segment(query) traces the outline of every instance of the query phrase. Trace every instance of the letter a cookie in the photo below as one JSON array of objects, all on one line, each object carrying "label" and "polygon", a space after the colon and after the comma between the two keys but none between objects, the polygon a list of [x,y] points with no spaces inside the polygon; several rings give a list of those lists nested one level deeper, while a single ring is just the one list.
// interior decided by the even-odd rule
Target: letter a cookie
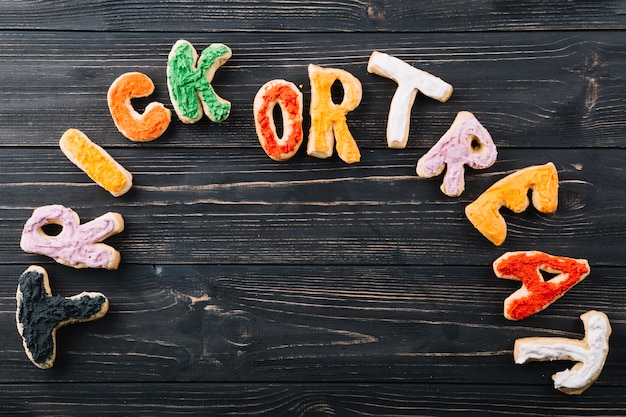
[{"label": "letter a cookie", "polygon": [[[539,251],[529,251],[527,252],[508,252],[497,259],[493,264],[493,269],[497,277],[502,278],[522,281],[522,287],[507,298],[504,303],[504,316],[510,320],[520,320],[546,308],[591,273],[587,260],[553,256]],[[559,274],[549,280],[545,281],[540,271]]]}]

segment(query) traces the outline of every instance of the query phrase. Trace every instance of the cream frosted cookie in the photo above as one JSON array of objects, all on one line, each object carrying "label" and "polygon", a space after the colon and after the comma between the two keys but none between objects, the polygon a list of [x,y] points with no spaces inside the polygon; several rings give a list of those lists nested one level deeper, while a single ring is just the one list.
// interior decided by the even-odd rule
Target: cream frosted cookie
[{"label": "cream frosted cookie", "polygon": [[[302,119],[303,105],[303,97],[301,92],[293,83],[283,80],[272,80],[263,85],[256,94],[253,105],[256,132],[260,143],[263,149],[270,158],[277,161],[284,161],[293,157],[301,146],[303,139]],[[273,112],[276,105],[280,106],[283,124],[283,130],[282,137],[278,138]]]},{"label": "cream frosted cookie", "polygon": [[[346,163],[354,163],[360,161],[361,155],[356,142],[348,128],[346,114],[359,106],[362,96],[362,86],[359,80],[347,71],[334,68],[324,68],[310,63],[308,67],[308,72],[311,85],[311,99],[310,108],[311,124],[307,146],[307,155],[319,158],[329,158],[333,152],[333,145],[335,145],[339,157]],[[340,104],[333,103],[331,89],[336,80],[342,84],[344,95]]]},{"label": "cream frosted cookie", "polygon": [[532,204],[541,213],[555,213],[558,203],[558,174],[555,166],[551,162],[544,165],[527,167],[505,177],[498,181],[489,188],[474,201],[464,209],[467,217],[477,230],[498,247],[505,241],[507,233],[506,222],[498,210],[504,206],[516,213],[522,213],[529,205],[528,191],[532,189]]},{"label": "cream frosted cookie", "polygon": [[608,318],[604,313],[592,310],[585,313],[580,316],[583,322],[586,336],[581,340],[558,337],[529,337],[516,340],[514,347],[514,359],[516,364],[523,364],[529,361],[542,361],[569,360],[577,362],[572,368],[555,373],[552,377],[555,389],[571,395],[580,395],[596,381],[604,366],[609,350],[609,337],[612,331]]},{"label": "cream frosted cookie", "polygon": [[[510,320],[521,320],[546,308],[562,296],[574,286],[590,274],[590,268],[586,259],[575,259],[551,255],[538,251],[527,251],[525,252],[507,252],[496,260],[493,264],[493,269],[497,277],[501,278],[521,281],[523,286],[505,299],[504,306],[504,316]],[[543,277],[541,271],[557,275],[546,281]]]},{"label": "cream frosted cookie", "polygon": [[68,159],[88,175],[93,181],[116,197],[123,195],[132,187],[132,175],[116,161],[101,147],[93,142],[82,132],[76,129],[68,129],[62,136],[59,142],[59,146]]},{"label": "cream frosted cookie", "polygon": [[397,58],[374,50],[368,62],[367,71],[394,80],[398,85],[391,102],[388,118],[386,135],[389,148],[405,148],[408,140],[410,124],[410,114],[417,92],[421,91],[424,95],[442,102],[448,101],[453,91],[452,86],[434,75],[416,68]]},{"label": "cream frosted cookie", "polygon": [[33,265],[20,276],[16,294],[17,307],[16,314],[16,322],[18,331],[22,339],[25,352],[34,365],[42,369],[47,369],[53,366],[57,354],[56,341],[56,333],[59,328],[72,323],[92,321],[101,318],[108,312],[109,302],[106,296],[98,292],[84,292],[71,297],[52,295],[48,275],[44,268]]},{"label": "cream frosted cookie", "polygon": [[[109,212],[87,223],[81,225],[79,216],[73,210],[60,205],[49,205],[36,208],[23,227],[20,245],[24,251],[49,256],[59,263],[76,268],[96,268],[117,269],[120,262],[120,253],[112,247],[100,242],[113,235],[121,232],[124,228],[124,220],[119,213]],[[56,235],[52,236],[45,233],[43,227],[50,224],[56,224],[62,226],[62,230]]]},{"label": "cream frosted cookie", "polygon": [[108,91],[107,100],[109,109],[114,122],[120,133],[130,140],[140,142],[152,141],[162,135],[169,126],[172,112],[161,103],[153,102],[147,105],[143,114],[139,114],[132,106],[131,99],[150,96],[154,90],[154,83],[147,75],[137,72],[130,72],[121,75],[113,82]]},{"label": "cream frosted cookie", "polygon": [[490,134],[471,112],[463,111],[458,113],[451,127],[427,153],[419,159],[416,169],[418,176],[428,178],[439,175],[446,169],[441,187],[442,192],[447,195],[453,197],[459,196],[465,190],[464,171],[464,166],[467,165],[475,169],[484,169],[493,165],[497,158],[497,150]]},{"label": "cream frosted cookie", "polygon": [[217,95],[211,83],[216,71],[232,56],[232,52],[228,46],[220,43],[212,44],[201,52],[200,57],[191,43],[185,40],[178,40],[173,46],[168,56],[167,67],[167,83],[171,101],[178,118],[184,123],[190,124],[199,121],[205,113],[210,120],[220,123],[230,115],[231,103]]}]

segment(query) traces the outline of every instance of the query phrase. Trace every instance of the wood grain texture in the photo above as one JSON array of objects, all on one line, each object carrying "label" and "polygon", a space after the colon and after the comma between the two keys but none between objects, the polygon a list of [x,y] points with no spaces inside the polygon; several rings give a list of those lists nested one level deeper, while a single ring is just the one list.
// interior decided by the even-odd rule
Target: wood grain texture
[{"label": "wood grain texture", "polygon": [[[624,193],[626,149],[626,1],[369,1],[118,1],[0,1],[0,277],[0,415],[119,415],[318,416],[523,415],[620,416],[626,409],[626,279]],[[282,78],[296,83],[304,94],[306,132],[311,92],[306,67],[311,63],[348,70],[363,82],[363,101],[347,120],[363,155],[361,162],[349,166],[334,156],[326,160],[308,157],[303,149],[285,164],[269,160],[257,142],[252,113],[253,96],[267,80]],[[206,119],[189,126],[175,119],[164,136],[145,145],[129,142],[117,131],[107,109],[106,92],[115,78],[127,71],[145,72],[157,85],[152,97],[132,101],[139,111],[155,99],[171,109],[164,70],[171,46],[180,38],[190,40],[199,51],[215,41],[229,44],[234,54],[213,78],[216,91],[234,104],[230,117],[219,125]],[[104,292],[112,305],[102,320],[68,326],[58,332],[58,358],[52,370],[40,371],[26,357],[15,323],[17,277],[33,263],[47,268],[53,293],[68,296],[85,291]],[[84,222],[114,210],[124,215],[126,230],[105,240],[123,254],[118,271],[72,269],[19,249],[20,234],[33,209],[44,204],[62,204],[75,210]],[[593,308],[607,313],[613,329],[607,363],[597,382],[581,396],[569,397],[553,389],[550,375],[573,365],[568,360],[514,365],[512,350],[516,338],[532,336],[584,337],[579,315]],[[496,278],[491,265],[504,251],[541,250],[554,255],[588,259],[592,273],[547,309],[517,323],[503,318],[503,302],[521,283]],[[501,247],[495,247],[466,220],[463,209],[493,183],[518,169],[550,161],[557,166],[560,182],[558,212],[548,216],[531,209],[517,215],[503,209],[509,236]],[[500,152],[495,166],[482,171],[466,170],[466,190],[459,199],[444,196],[439,188],[442,178],[419,179],[414,171],[418,159],[445,133],[458,111],[472,111],[490,132]],[[454,85],[454,93],[446,104],[418,95],[411,113],[411,130],[406,150],[387,149],[385,137],[388,109],[397,84],[365,71],[373,50],[387,52]],[[134,174],[134,188],[118,199],[96,186],[61,153],[57,141],[66,129],[79,128]]]},{"label": "wood grain texture", "polygon": [[[146,148],[115,149],[114,155],[134,176],[134,188],[122,198],[113,198],[67,160],[58,149],[31,149],[26,153],[16,152],[11,148],[0,148],[0,152],[9,172],[23,171],[0,186],[3,196],[4,220],[0,225],[0,233],[7,237],[0,245],[10,262],[38,262],[42,257],[23,253],[18,245],[23,225],[38,205],[63,204],[73,208],[85,222],[109,211],[117,211],[125,217],[126,231],[107,240],[122,253],[122,263],[290,264],[297,263],[324,265],[356,264],[433,265],[488,265],[505,251],[539,249],[557,254],[586,258],[593,264],[623,266],[622,249],[614,244],[623,235],[620,226],[624,220],[621,193],[625,177],[621,168],[626,154],[624,150],[502,150],[497,164],[485,171],[467,170],[466,192],[459,198],[448,198],[440,192],[441,177],[420,180],[414,172],[420,152],[376,149],[366,153],[361,163],[350,166],[337,159],[330,161],[301,156],[284,165],[271,161],[260,149],[182,150]],[[559,206],[555,214],[541,214],[531,207],[520,215],[501,208],[508,225],[508,238],[501,247],[494,246],[474,228],[464,214],[464,208],[497,180],[519,169],[553,161],[559,170],[560,188]]]},{"label": "wood grain texture", "polygon": [[[345,416],[401,416],[466,415],[497,416],[507,415],[526,416],[572,416],[591,416],[619,414],[626,406],[622,391],[613,387],[593,387],[597,394],[592,401],[587,397],[548,398],[546,391],[535,386],[479,385],[468,388],[454,384],[307,384],[244,384],[152,383],[148,391],[140,391],[135,384],[45,384],[13,386],[6,394],[11,397],[0,409],[11,415],[83,416],[97,414],[103,416],[135,415],[140,416],[206,416],[283,416],[306,417]],[[507,398],[507,406],[502,406],[502,398]]]},{"label": "wood grain texture", "polygon": [[525,0],[512,3],[484,0],[447,0],[434,2],[391,0],[346,0],[336,1],[320,0],[305,2],[294,0],[278,1],[261,1],[239,0],[224,2],[215,0],[205,1],[191,0],[158,2],[129,0],[110,2],[92,0],[80,2],[66,0],[51,2],[17,2],[2,0],[0,4],[0,27],[6,29],[90,31],[145,31],[240,32],[244,31],[281,32],[438,32],[511,31],[625,29],[626,25],[626,1],[620,0],[572,2],[553,0]]}]

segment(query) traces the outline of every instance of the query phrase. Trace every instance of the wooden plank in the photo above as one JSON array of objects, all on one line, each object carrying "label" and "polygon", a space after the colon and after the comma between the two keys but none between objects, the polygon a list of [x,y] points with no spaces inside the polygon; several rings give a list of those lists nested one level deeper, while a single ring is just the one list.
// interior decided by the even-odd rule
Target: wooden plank
[{"label": "wooden plank", "polygon": [[[519,337],[540,336],[584,337],[579,315],[593,308],[607,313],[613,327],[607,364],[594,387],[624,386],[623,370],[626,365],[626,310],[622,304],[626,293],[626,268],[592,267],[592,274],[545,310],[519,322],[503,318],[503,300],[520,286],[518,282],[496,279],[490,266],[479,267],[441,266],[313,266],[294,262],[292,266],[123,265],[118,271],[77,270],[54,264],[46,264],[53,293],[69,296],[85,291],[101,291],[110,299],[110,312],[99,321],[65,327],[58,332],[58,356],[54,368],[43,372],[28,361],[16,330],[14,295],[17,278],[27,266],[1,265],[0,332],[3,341],[0,352],[3,367],[0,383],[7,385],[42,382],[139,382],[262,382],[267,383],[296,382],[410,382],[426,384],[466,384],[531,385],[548,397],[555,396],[549,375],[573,365],[566,361],[514,365],[512,354],[513,343]],[[590,390],[591,398],[603,392]]]},{"label": "wooden plank", "polygon": [[146,386],[131,384],[69,384],[45,384],[8,386],[1,394],[0,412],[12,415],[81,416],[85,415],[118,416],[131,414],[141,416],[207,416],[291,416],[300,417],[323,416],[382,416],[461,415],[499,416],[506,414],[521,416],[531,415],[574,416],[620,415],[626,407],[622,388],[613,387],[594,387],[583,396],[575,398],[552,394],[543,387],[529,386],[485,385],[467,386],[452,384],[297,384],[244,384],[152,383]]},{"label": "wooden plank", "polygon": [[[34,208],[47,204],[62,204],[73,208],[85,222],[109,211],[118,211],[125,217],[126,231],[107,240],[122,253],[122,263],[161,264],[290,264],[294,262],[319,265],[369,264],[420,265],[488,265],[505,251],[537,249],[569,256],[585,258],[595,265],[625,266],[622,253],[624,214],[621,210],[625,151],[620,149],[556,150],[502,149],[499,161],[490,169],[482,171],[467,170],[465,194],[458,198],[445,197],[439,189],[441,178],[421,179],[415,175],[415,164],[421,154],[413,151],[375,150],[366,152],[360,164],[348,165],[338,160],[319,160],[308,156],[297,157],[284,165],[272,161],[259,149],[224,149],[217,151],[186,149],[162,151],[155,148],[133,147],[113,150],[113,154],[134,176],[134,188],[121,198],[114,198],[95,184],[56,149],[28,149],[0,148],[0,157],[5,163],[5,181],[0,187],[3,196],[0,234],[8,237],[0,242],[0,249],[9,263],[34,263],[46,258],[23,253],[19,246],[20,232]],[[497,180],[519,169],[553,161],[559,170],[560,187],[557,213],[549,215],[539,213],[533,207],[518,215],[502,208],[508,227],[508,238],[501,247],[497,247],[476,231],[464,214],[464,208]]]},{"label": "wooden plank", "polygon": [[366,149],[386,149],[385,134],[389,105],[396,88],[394,81],[366,72],[367,61],[372,51],[379,50],[392,54],[451,83],[455,89],[451,99],[443,104],[419,94],[411,112],[411,129],[408,148],[429,148],[450,126],[457,112],[464,110],[473,111],[490,132],[499,147],[530,148],[623,147],[626,80],[622,76],[626,71],[626,41],[612,32],[544,32],[455,34],[318,34],[313,40],[307,33],[291,35],[219,33],[214,34],[178,33],[151,34],[63,32],[10,32],[0,32],[0,59],[4,63],[0,76],[0,146],[55,146],[63,132],[71,126],[89,132],[95,141],[105,146],[136,147],[116,130],[107,108],[106,93],[112,81],[124,72],[141,71],[150,76],[156,84],[156,92],[149,98],[138,102],[138,109],[153,99],[171,107],[165,79],[167,54],[178,37],[188,38],[199,50],[214,42],[225,42],[233,49],[233,57],[215,74],[214,85],[219,94],[234,103],[231,116],[219,125],[205,119],[194,125],[184,125],[176,117],[163,137],[145,147],[258,147],[252,112],[252,101],[260,86],[272,79],[283,78],[302,86],[305,99],[305,131],[308,131],[310,89],[306,66],[311,63],[348,70],[362,81],[364,93],[360,106],[348,116],[349,126],[360,146]]},{"label": "wooden plank", "polygon": [[484,31],[589,30],[626,29],[626,4],[623,0],[580,2],[566,2],[554,0],[528,0],[507,4],[482,0],[463,1],[409,2],[400,0],[372,1],[358,1],[354,0],[302,2],[298,1],[264,2],[241,0],[225,2],[219,1],[181,1],[173,2],[117,1],[113,3],[94,1],[64,1],[36,3],[5,0],[0,3],[0,29],[110,31],[166,31],[221,32],[263,31],[278,32],[453,32]]}]

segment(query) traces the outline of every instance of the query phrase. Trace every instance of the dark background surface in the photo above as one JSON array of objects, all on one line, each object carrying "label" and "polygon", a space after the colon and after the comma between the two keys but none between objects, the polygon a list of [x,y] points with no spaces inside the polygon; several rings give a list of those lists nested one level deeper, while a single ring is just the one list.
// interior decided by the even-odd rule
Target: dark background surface
[{"label": "dark background surface", "polygon": [[[376,416],[401,415],[626,415],[626,263],[625,254],[626,106],[626,1],[347,1],[255,1],[83,1],[0,1],[0,312],[0,415],[146,415]],[[256,137],[251,104],[258,89],[270,79],[283,78],[301,86],[305,105],[305,132],[308,128],[308,63],[348,70],[363,83],[363,101],[347,120],[362,152],[362,162],[347,166],[335,156],[325,161],[307,156],[304,145],[294,158],[281,164],[266,157]],[[233,103],[230,118],[218,125],[206,119],[186,126],[174,116],[166,134],[152,143],[132,144],[117,131],[107,109],[106,93],[113,80],[126,71],[141,71],[154,80],[157,89],[149,98],[133,101],[138,109],[155,100],[172,109],[165,78],[167,56],[176,39],[187,39],[200,51],[215,42],[226,43],[234,53],[212,80],[217,93]],[[54,293],[68,296],[84,291],[103,291],[112,303],[109,313],[99,321],[65,327],[58,332],[58,357],[52,370],[41,371],[25,355],[15,323],[17,277],[32,263],[46,267]],[[118,271],[76,270],[19,249],[21,229],[35,207],[59,203],[76,210],[84,223],[111,210],[123,214],[127,229],[105,241],[123,254]],[[514,365],[512,351],[515,339],[530,336],[584,337],[579,315],[593,308],[607,313],[613,328],[608,359],[599,380],[581,396],[568,396],[553,389],[550,375],[574,364],[566,361]],[[503,318],[502,302],[520,283],[496,279],[490,264],[506,251],[541,250],[554,255],[588,259],[592,273],[546,310],[516,323]],[[518,215],[503,210],[510,235],[501,247],[494,246],[466,220],[463,209],[498,179],[516,170],[551,161],[557,166],[560,182],[558,212],[547,216],[532,209]],[[472,111],[490,132],[499,150],[498,162],[486,171],[466,170],[466,191],[457,199],[440,193],[441,177],[420,180],[415,174],[416,161],[443,135],[460,110]],[[388,107],[397,84],[365,71],[373,50],[389,53],[454,85],[454,93],[446,104],[418,95],[411,114],[411,132],[406,150],[387,149],[385,135]],[[66,129],[79,128],[134,174],[134,187],[117,199],[94,184],[61,153],[57,141]]]}]

